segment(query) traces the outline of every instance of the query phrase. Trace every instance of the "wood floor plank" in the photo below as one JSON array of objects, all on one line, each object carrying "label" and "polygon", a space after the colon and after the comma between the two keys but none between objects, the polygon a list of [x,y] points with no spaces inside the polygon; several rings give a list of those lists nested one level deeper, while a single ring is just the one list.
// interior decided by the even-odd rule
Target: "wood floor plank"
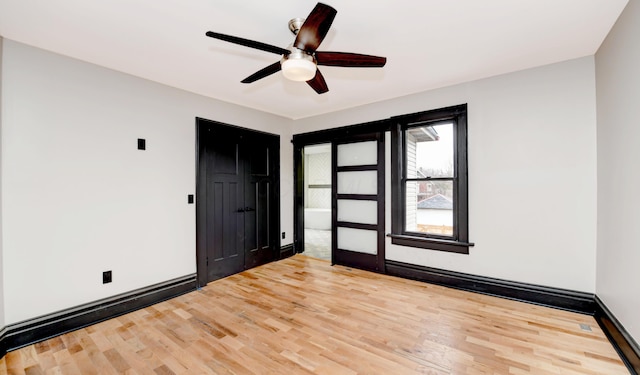
[{"label": "wood floor plank", "polygon": [[[628,374],[627,370],[593,318],[589,316],[338,266],[300,255],[262,266],[211,283],[200,290],[67,334],[8,353],[0,362],[0,374],[135,374],[154,375],[177,374],[338,374],[343,375],[370,374]],[[591,331],[581,329],[581,324],[590,326]]]}]

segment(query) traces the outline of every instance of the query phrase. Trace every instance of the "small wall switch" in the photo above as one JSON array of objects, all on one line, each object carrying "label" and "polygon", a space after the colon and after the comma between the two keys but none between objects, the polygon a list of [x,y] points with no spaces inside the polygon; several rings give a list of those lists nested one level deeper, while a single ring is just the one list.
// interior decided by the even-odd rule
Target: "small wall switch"
[{"label": "small wall switch", "polygon": [[281,234],[281,238],[284,239],[285,239],[286,235],[286,232],[282,232]]},{"label": "small wall switch", "polygon": [[146,148],[146,140],[144,139],[140,139],[140,138],[137,140],[138,144],[138,150],[145,150]]},{"label": "small wall switch", "polygon": [[188,204],[193,204],[194,202],[194,196],[193,194],[189,194],[188,197]]},{"label": "small wall switch", "polygon": [[104,271],[103,274],[103,284],[110,283],[112,282],[112,271],[110,270],[108,271]]}]

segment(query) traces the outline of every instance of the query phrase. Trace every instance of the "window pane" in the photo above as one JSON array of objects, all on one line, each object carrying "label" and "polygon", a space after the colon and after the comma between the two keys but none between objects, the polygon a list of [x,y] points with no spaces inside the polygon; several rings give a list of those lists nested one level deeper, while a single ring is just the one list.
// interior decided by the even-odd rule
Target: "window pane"
[{"label": "window pane", "polygon": [[453,236],[453,181],[414,181],[406,182],[406,209],[405,230],[407,231],[448,236]]},{"label": "window pane", "polygon": [[405,135],[405,140],[407,167],[407,178],[448,177],[454,177],[454,168],[453,157],[454,153],[453,130],[453,123],[441,124],[442,125],[412,127],[406,130]]}]

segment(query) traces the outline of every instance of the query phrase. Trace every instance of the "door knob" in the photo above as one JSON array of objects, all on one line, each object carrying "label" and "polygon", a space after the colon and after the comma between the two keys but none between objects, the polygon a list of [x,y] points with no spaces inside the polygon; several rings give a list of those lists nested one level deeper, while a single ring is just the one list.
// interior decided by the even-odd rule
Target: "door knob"
[{"label": "door knob", "polygon": [[240,213],[241,212],[245,212],[245,209],[241,208],[240,208],[236,211]]}]

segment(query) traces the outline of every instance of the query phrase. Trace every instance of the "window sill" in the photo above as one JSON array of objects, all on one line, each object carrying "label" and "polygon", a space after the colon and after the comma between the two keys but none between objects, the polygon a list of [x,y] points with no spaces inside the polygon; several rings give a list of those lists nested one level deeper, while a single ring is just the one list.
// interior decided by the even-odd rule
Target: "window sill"
[{"label": "window sill", "polygon": [[422,237],[418,236],[395,234],[390,233],[386,235],[392,239],[392,244],[427,249],[450,252],[462,254],[469,254],[469,247],[474,246],[474,243],[461,242],[457,241]]}]

